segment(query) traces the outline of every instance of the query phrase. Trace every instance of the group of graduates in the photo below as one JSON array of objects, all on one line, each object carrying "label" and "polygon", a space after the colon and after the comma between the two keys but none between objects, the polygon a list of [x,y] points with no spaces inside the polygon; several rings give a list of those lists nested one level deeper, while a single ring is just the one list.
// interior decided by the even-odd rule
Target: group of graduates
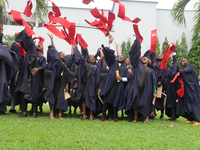
[{"label": "group of graduates", "polygon": [[[94,117],[102,113],[101,120],[103,122],[109,118],[113,118],[114,122],[118,122],[118,111],[122,111],[122,116],[124,116],[124,109],[126,114],[135,124],[139,118],[146,124],[149,118],[154,119],[156,115],[155,110],[160,110],[161,114],[160,119],[163,119],[164,112],[170,118],[169,121],[175,121],[180,115],[187,119],[186,123],[196,125],[200,125],[200,93],[196,73],[192,65],[189,64],[189,60],[185,57],[182,61],[183,70],[179,70],[178,63],[176,59],[176,49],[174,46],[172,55],[173,61],[168,69],[160,69],[162,56],[158,56],[149,50],[141,57],[141,47],[137,35],[129,51],[129,58],[125,58],[120,55],[118,48],[119,44],[115,42],[117,57],[113,48],[113,38],[111,34],[109,37],[109,45],[107,48],[102,44],[95,55],[89,54],[88,49],[78,49],[79,45],[72,45],[71,54],[65,55],[65,52],[58,52],[54,43],[52,34],[48,34],[51,40],[51,44],[48,48],[46,59],[42,53],[44,48],[42,44],[35,44],[32,37],[27,35],[26,30],[21,31],[16,37],[15,41],[12,45],[9,51],[5,45],[2,45],[3,27],[1,25],[0,42],[0,75],[1,79],[0,84],[0,115],[4,115],[7,110],[7,105],[11,105],[10,112],[15,112],[15,105],[20,104],[20,108],[22,112],[21,117],[27,117],[27,103],[33,104],[31,109],[34,118],[37,118],[37,110],[38,106],[42,112],[42,104],[48,101],[50,108],[50,113],[49,118],[53,120],[55,115],[62,119],[62,113],[68,111],[68,106],[70,115],[72,105],[76,110],[78,106],[83,114],[82,119],[84,120],[89,119],[93,121]],[[22,49],[24,49],[24,55],[22,55]],[[29,25],[33,28],[32,24]]]}]

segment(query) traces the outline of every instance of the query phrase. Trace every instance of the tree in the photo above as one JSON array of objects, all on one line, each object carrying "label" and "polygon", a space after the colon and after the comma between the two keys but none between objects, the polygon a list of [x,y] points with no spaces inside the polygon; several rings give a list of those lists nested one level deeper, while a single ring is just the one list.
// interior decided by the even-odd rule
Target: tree
[{"label": "tree", "polygon": [[157,40],[156,51],[155,51],[157,56],[160,56],[161,54],[160,49],[160,45],[158,37],[157,36]]},{"label": "tree", "polygon": [[185,34],[186,33],[182,33],[181,40],[181,41],[180,45],[177,39],[175,46],[176,45],[177,60],[179,65],[180,69],[183,69],[182,65],[181,67],[181,62],[183,58],[187,58],[188,54],[188,49],[187,51],[188,48],[186,39]]},{"label": "tree", "polygon": [[123,41],[121,45],[121,55],[125,58],[127,58],[128,57],[129,59],[129,51],[131,47],[131,39],[129,38],[128,37],[127,42]]},{"label": "tree", "polygon": [[4,35],[3,38],[3,44],[7,46],[10,51],[11,46],[15,39],[15,35]]},{"label": "tree", "polygon": [[167,37],[165,37],[165,40],[162,45],[162,56],[164,54],[169,44]]},{"label": "tree", "polygon": [[[183,26],[186,27],[186,20],[184,14],[185,9],[186,5],[192,0],[177,0],[172,9],[171,14],[173,22],[179,26]],[[199,1],[196,1],[194,7],[194,15],[193,20],[194,24],[193,29],[193,36],[192,41],[194,41],[199,37],[200,29],[200,5]]]},{"label": "tree", "polygon": [[[47,0],[36,0],[36,8],[32,16],[34,19],[38,19],[43,22],[42,17],[46,16],[48,12],[47,6],[45,1]],[[0,0],[0,24],[3,24],[4,20],[4,13],[3,9],[5,9],[5,4],[9,5],[8,4],[8,0]]]},{"label": "tree", "polygon": [[191,63],[196,71],[196,73],[199,77],[200,73],[199,71],[200,69],[200,54],[199,56],[200,52],[200,38],[199,38],[195,41],[194,41],[188,55],[189,61],[190,59],[190,65]]}]

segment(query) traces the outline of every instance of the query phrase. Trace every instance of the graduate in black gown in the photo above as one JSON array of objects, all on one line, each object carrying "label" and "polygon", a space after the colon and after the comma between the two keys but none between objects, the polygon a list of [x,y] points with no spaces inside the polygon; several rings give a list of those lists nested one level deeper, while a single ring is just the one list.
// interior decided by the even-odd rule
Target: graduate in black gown
[{"label": "graduate in black gown", "polygon": [[[89,55],[88,51],[87,50],[82,50],[82,54],[78,51],[74,52],[72,55],[77,59],[79,59],[79,64],[77,78],[78,83],[77,86],[76,97],[78,100],[81,108],[84,114],[82,119],[85,120],[87,117],[89,113],[90,116],[90,120],[93,120],[94,118],[94,112],[96,112],[96,107],[98,90],[100,78],[100,74],[101,74],[99,69],[96,65],[96,60],[94,56],[95,55]],[[87,109],[89,109],[89,111],[87,114]]]},{"label": "graduate in black gown", "polygon": [[[15,93],[15,90],[16,86],[19,73],[19,71],[22,66],[23,57],[21,56],[21,52],[17,42],[15,41],[14,41],[11,46],[11,51],[15,53],[16,53],[16,55],[18,60],[19,61],[14,64],[18,64],[18,69],[15,75],[16,76],[12,78],[11,83],[11,93],[12,97],[11,102],[11,107],[9,111],[9,112],[14,113],[16,113],[15,107],[17,103],[18,104],[20,101],[20,100],[17,95],[17,93]],[[17,33],[15,33],[15,38],[17,37]]]},{"label": "graduate in black gown", "polygon": [[6,106],[7,102],[7,98],[11,99],[10,89],[9,91],[8,86],[9,84],[10,86],[10,82],[12,75],[13,77],[12,72],[13,60],[11,55],[8,49],[6,49],[1,43],[0,46],[0,76],[1,80],[0,85],[0,115],[4,115],[7,110]]},{"label": "graduate in black gown", "polygon": [[[192,125],[200,125],[200,90],[198,84],[198,80],[195,69],[194,68],[190,63],[189,65],[189,60],[186,58],[184,58],[181,63],[181,66],[185,67],[180,71],[180,75],[183,77],[184,87],[184,97],[177,103],[180,105],[179,108],[182,109],[178,112],[183,112],[179,114],[187,119],[186,123],[192,124],[194,120],[196,122]],[[182,84],[181,86],[183,86]]]},{"label": "graduate in black gown", "polygon": [[[157,57],[157,64],[155,65],[156,79],[157,84],[157,88],[161,88],[162,86],[162,92],[164,92],[163,83],[165,75],[167,71],[167,69],[160,69],[162,58],[162,56],[158,56],[160,57]],[[161,112],[160,119],[163,119],[164,111],[164,97],[162,93],[161,98],[158,98],[157,96],[155,103],[155,107],[158,112],[160,110]]]},{"label": "graduate in black gown", "polygon": [[177,105],[176,100],[178,99],[178,95],[176,91],[178,90],[178,80],[175,81],[175,84],[170,82],[172,79],[173,81],[173,79],[177,72],[179,72],[179,68],[178,63],[176,59],[176,54],[175,49],[172,55],[173,55],[173,61],[170,66],[170,70],[168,71],[167,72],[165,76],[163,81],[165,94],[167,95],[166,105],[165,114],[169,117],[170,117],[169,121],[176,121],[176,119],[178,116],[176,114],[176,109]]},{"label": "graduate in black gown", "polygon": [[156,84],[155,73],[152,69],[147,67],[148,61],[149,61],[147,57],[143,57],[140,61],[141,49],[141,48],[138,37],[136,37],[136,39],[131,47],[130,52],[129,50],[130,59],[132,66],[134,70],[134,77],[130,86],[128,93],[126,106],[125,110],[127,115],[131,118],[134,118],[133,122],[135,123],[137,122],[138,112],[143,116],[143,123],[147,123],[146,119],[149,115],[151,110],[153,97],[156,97],[156,89],[155,91]]},{"label": "graduate in black gown", "polygon": [[49,118],[52,119],[54,119],[54,113],[56,109],[59,111],[58,117],[60,118],[58,119],[63,119],[62,116],[62,112],[64,111],[68,111],[68,102],[65,98],[65,92],[68,92],[68,90],[70,87],[70,79],[69,72],[65,63],[65,54],[62,52],[58,53],[58,52],[55,47],[53,40],[53,35],[48,33],[49,36],[51,40],[51,44],[53,44],[48,47],[47,58],[47,62],[48,62],[47,66],[47,70],[51,70],[52,71],[51,78],[50,82],[44,97],[47,102],[48,100],[50,107],[50,114]]},{"label": "graduate in black gown", "polygon": [[[123,66],[124,58],[123,56],[116,57],[114,53],[115,53],[112,46],[112,42],[114,38],[110,34],[109,39],[110,48],[106,47],[105,48],[102,44],[105,59],[107,64],[109,68],[108,72],[103,85],[101,88],[100,96],[104,102],[103,107],[102,115],[101,120],[103,123],[106,119],[106,112],[108,108],[108,113],[109,118],[114,117],[114,122],[118,122],[118,117],[117,113],[119,109],[120,110],[124,109],[125,105],[126,89],[126,83],[128,82],[129,76],[128,70]],[[116,44],[116,48],[118,52],[118,44]],[[119,74],[117,75],[116,76],[116,72],[117,70]]]},{"label": "graduate in black gown", "polygon": [[101,73],[107,73],[108,71],[107,64],[106,63],[102,49],[102,47],[98,49],[96,55],[95,53],[95,57],[96,61],[98,56],[99,57],[101,58],[97,61],[96,65],[100,70]]},{"label": "graduate in black gown", "polygon": [[[44,82],[44,73],[46,66],[46,60],[44,56],[40,53],[43,49],[43,47],[41,44],[37,44],[36,48],[33,42],[32,36],[28,36],[25,29],[15,38],[16,42],[20,42],[26,52],[26,54],[23,60],[22,65],[19,76],[15,92],[21,92],[22,98],[22,110],[23,114],[19,117],[27,117],[27,103],[32,103],[32,107],[33,115],[34,118],[38,118],[36,114],[37,110],[37,105],[42,89]],[[33,24],[30,24],[32,28],[33,28]]]}]

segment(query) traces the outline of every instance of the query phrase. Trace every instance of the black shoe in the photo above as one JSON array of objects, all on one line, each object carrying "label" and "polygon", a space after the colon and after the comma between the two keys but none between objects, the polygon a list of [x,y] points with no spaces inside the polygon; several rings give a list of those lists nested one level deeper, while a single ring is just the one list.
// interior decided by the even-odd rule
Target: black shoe
[{"label": "black shoe", "polygon": [[32,116],[35,118],[39,118],[38,117],[36,114]]},{"label": "black shoe", "polygon": [[160,115],[160,119],[163,119],[163,115]]},{"label": "black shoe", "polygon": [[15,109],[10,109],[9,112],[12,113],[17,113]]},{"label": "black shoe", "polygon": [[26,117],[27,117],[27,114],[21,114],[23,115],[19,116],[19,118]]},{"label": "black shoe", "polygon": [[0,115],[5,115],[7,114],[3,111],[0,111]]}]

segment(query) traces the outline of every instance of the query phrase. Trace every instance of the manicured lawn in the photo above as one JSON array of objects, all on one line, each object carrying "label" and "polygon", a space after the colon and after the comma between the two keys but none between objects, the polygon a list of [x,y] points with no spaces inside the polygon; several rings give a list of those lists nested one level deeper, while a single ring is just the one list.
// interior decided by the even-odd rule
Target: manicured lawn
[{"label": "manicured lawn", "polygon": [[[136,124],[129,122],[127,118],[116,123],[107,120],[104,122],[100,122],[100,117],[92,121],[87,120],[85,121],[80,120],[80,115],[70,117],[66,112],[63,120],[57,119],[52,120],[48,119],[49,107],[44,105],[44,115],[38,115],[39,118],[36,119],[31,116],[24,118],[18,118],[19,114],[12,114],[8,112],[6,116],[0,116],[0,150],[5,149],[6,150],[11,149],[15,150],[34,149],[34,150],[41,149],[41,150],[48,149],[104,149],[143,149],[200,149],[200,126],[194,126],[187,124],[183,124],[184,118],[179,118],[177,122],[166,122],[167,116],[165,116],[163,121],[159,119],[159,113],[156,119],[150,120],[148,124],[144,124],[139,121]],[[172,123],[178,126],[173,128],[169,127]]]}]

